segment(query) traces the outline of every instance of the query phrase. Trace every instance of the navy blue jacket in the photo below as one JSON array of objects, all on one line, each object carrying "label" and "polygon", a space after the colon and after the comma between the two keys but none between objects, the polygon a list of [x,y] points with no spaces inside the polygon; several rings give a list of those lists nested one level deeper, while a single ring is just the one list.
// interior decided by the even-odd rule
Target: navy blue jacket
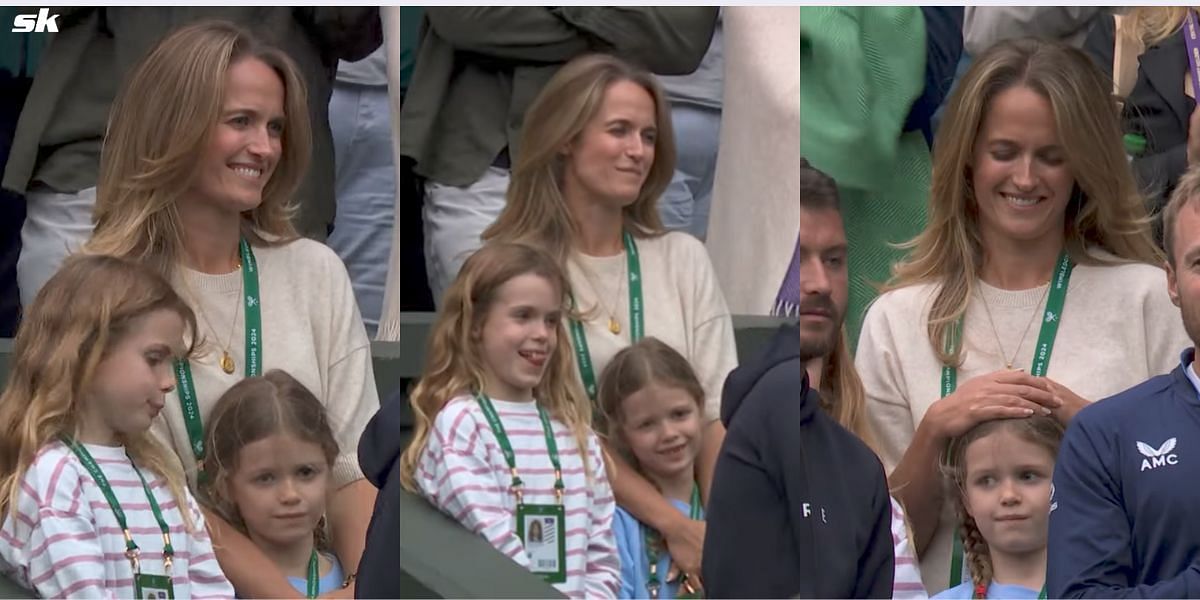
[{"label": "navy blue jacket", "polygon": [[800,334],[797,324],[781,326],[761,358],[738,367],[728,376],[722,396],[722,420],[728,431],[719,455],[707,508],[702,573],[707,598],[891,598],[894,572],[894,549],[891,536],[891,506],[882,465],[872,451],[851,433],[842,428],[819,408],[820,398],[809,387],[800,353]]},{"label": "navy blue jacket", "polygon": [[[1056,463],[1049,529],[1047,581],[1049,598],[1200,598],[1200,449],[1200,399],[1182,367],[1082,409],[1069,426]],[[1182,364],[1190,365],[1194,350],[1185,351]]]}]

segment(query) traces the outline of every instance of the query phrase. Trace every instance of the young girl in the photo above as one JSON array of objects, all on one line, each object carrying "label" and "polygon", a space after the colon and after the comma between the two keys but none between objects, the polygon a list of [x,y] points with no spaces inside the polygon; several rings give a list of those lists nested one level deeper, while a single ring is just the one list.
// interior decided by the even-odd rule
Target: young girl
[{"label": "young girl", "polygon": [[323,526],[331,474],[339,449],[323,406],[305,386],[282,370],[273,370],[260,377],[244,379],[225,392],[212,411],[205,437],[204,499],[216,512],[246,535],[286,574],[293,588],[311,598],[349,585],[338,560],[329,550]]},{"label": "young girl", "polygon": [[[564,337],[563,312],[569,297],[569,284],[553,259],[539,250],[519,244],[492,243],[471,255],[444,298],[443,308],[432,332],[423,377],[410,396],[415,419],[414,439],[401,458],[401,482],[524,566],[570,597],[616,596],[619,582],[619,565],[611,527],[614,503],[598,441],[590,429],[591,415],[588,401],[577,381],[570,352],[558,345]],[[539,525],[541,541],[533,540],[534,522]]]},{"label": "young girl", "polygon": [[185,334],[197,331],[194,314],[163,279],[139,266],[108,256],[77,256],[69,258],[38,294],[25,316],[13,346],[14,366],[0,404],[0,559],[11,576],[43,597],[106,597],[141,598],[233,597],[233,589],[219,569],[202,516],[173,454],[147,432],[175,383],[171,363],[192,353],[184,344]]},{"label": "young girl", "polygon": [[[704,391],[687,360],[675,350],[656,338],[648,337],[618,352],[602,374],[598,397],[606,422],[607,439],[639,473],[653,483],[675,508],[695,521],[703,518],[699,489],[694,476],[694,465],[700,449],[704,419]],[[620,598],[654,598],[699,597],[699,584],[686,578],[667,582],[671,562],[660,533],[641,523],[623,508],[618,507],[614,519],[614,528],[621,561],[621,579]]]},{"label": "young girl", "polygon": [[943,459],[943,472],[952,491],[949,495],[959,516],[961,537],[970,580],[937,594],[934,599],[1000,598],[1029,599],[1044,597],[1048,524],[1052,494],[1051,480],[1055,459],[1063,434],[1063,427],[1054,417],[1038,417],[986,421],[949,443]]}]

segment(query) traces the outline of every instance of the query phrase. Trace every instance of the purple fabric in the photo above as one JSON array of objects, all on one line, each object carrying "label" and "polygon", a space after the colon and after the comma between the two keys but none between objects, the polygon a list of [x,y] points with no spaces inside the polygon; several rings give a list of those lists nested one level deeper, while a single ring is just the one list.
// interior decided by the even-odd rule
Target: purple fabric
[{"label": "purple fabric", "polygon": [[792,258],[777,296],[772,312],[773,316],[799,317],[800,296],[799,263],[800,240],[798,235]]}]

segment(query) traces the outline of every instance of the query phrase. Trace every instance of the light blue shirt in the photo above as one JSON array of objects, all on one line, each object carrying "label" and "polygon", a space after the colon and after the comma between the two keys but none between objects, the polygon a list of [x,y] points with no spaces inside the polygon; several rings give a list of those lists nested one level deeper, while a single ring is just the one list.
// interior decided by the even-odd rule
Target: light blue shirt
[{"label": "light blue shirt", "polygon": [[[616,542],[621,563],[621,582],[618,597],[623,600],[650,598],[647,583],[649,575],[642,524],[628,512],[618,506],[614,514],[613,525]],[[671,565],[669,552],[663,551],[659,553],[657,571],[660,580],[665,579]],[[659,587],[659,599],[670,600],[676,597],[679,586],[677,582]],[[690,514],[690,504],[671,499],[671,504],[684,515]]]},{"label": "light blue shirt", "polygon": [[[332,565],[328,573],[319,579],[318,594],[324,594],[333,591],[342,587],[345,579],[342,568],[338,560],[335,556],[326,554],[325,557],[332,561]],[[288,581],[300,594],[307,594],[307,580],[304,578],[288,576]]]},{"label": "light blue shirt", "polygon": [[1182,368],[1189,381],[1196,390],[1198,395],[1200,395],[1200,377],[1197,376],[1192,367],[1194,363],[1194,354],[1190,351],[1185,351],[1182,356],[1181,363]]},{"label": "light blue shirt", "polygon": [[[1040,594],[1040,590],[1034,590],[1017,585],[1001,584],[993,582],[988,589],[986,598],[991,599],[1022,600],[1036,600]],[[974,585],[970,580],[936,594],[931,600],[969,600],[973,597]]]}]

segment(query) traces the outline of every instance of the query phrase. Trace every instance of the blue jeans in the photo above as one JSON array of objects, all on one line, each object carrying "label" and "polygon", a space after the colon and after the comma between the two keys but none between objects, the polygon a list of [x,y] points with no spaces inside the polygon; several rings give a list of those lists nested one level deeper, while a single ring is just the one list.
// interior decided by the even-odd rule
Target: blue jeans
[{"label": "blue jeans", "polygon": [[703,241],[707,231],[719,141],[721,110],[682,103],[672,104],[671,111],[677,150],[676,168],[672,181],[659,200],[658,209],[664,225],[668,229],[688,232]]},{"label": "blue jeans", "polygon": [[388,88],[335,82],[329,106],[329,121],[334,145],[336,176],[335,187],[337,204],[333,230],[326,243],[343,259],[348,271],[369,337],[374,337],[380,317],[391,249],[396,187],[392,148]]}]

